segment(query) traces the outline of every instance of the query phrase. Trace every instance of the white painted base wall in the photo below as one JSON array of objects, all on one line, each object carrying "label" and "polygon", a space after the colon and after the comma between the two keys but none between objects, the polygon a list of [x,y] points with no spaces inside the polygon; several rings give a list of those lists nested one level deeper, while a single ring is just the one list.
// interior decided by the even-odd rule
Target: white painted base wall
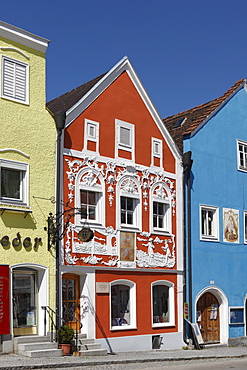
[{"label": "white painted base wall", "polygon": [[[120,352],[141,351],[145,351],[152,350],[152,335],[141,335],[139,336],[130,336],[113,338],[103,339],[96,339],[95,342],[100,343],[102,348],[106,349],[110,352],[109,346],[107,343],[108,340],[113,352]],[[182,349],[182,347],[186,345],[183,341],[183,332],[177,333],[164,333],[159,334],[162,338],[162,343],[160,350],[167,350]]]}]

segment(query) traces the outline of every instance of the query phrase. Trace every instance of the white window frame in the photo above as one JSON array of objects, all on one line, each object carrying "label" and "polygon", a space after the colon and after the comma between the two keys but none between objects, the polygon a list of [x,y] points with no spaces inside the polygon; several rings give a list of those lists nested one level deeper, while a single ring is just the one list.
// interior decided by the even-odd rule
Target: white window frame
[{"label": "white window frame", "polygon": [[[247,172],[247,142],[241,141],[242,140],[237,140],[237,152],[238,166],[238,170],[240,171]],[[246,152],[242,151],[240,151],[240,150],[239,146],[242,145],[246,150]],[[243,156],[242,161],[246,162],[245,163],[245,165],[241,165],[241,153],[242,153]]]},{"label": "white window frame", "polygon": [[[110,285],[109,303],[110,307],[110,330],[114,331],[115,330],[125,330],[136,329],[136,283],[132,281],[128,280],[120,279],[122,280],[116,280],[111,282]],[[128,325],[122,325],[112,326],[111,304],[112,295],[111,294],[111,288],[115,285],[125,285],[129,287],[129,304],[130,310],[129,308],[130,314],[130,324]]]},{"label": "white window frame", "polygon": [[88,172],[93,169],[86,168],[78,173],[76,180],[76,191],[75,202],[76,208],[81,209],[81,200],[80,191],[83,190],[92,192],[96,193],[98,198],[96,208],[96,220],[92,220],[83,218],[79,211],[76,214],[75,220],[77,225],[83,225],[85,222],[91,226],[99,227],[104,226],[105,222],[105,205],[104,198],[105,198],[103,182],[101,176],[98,172],[94,171],[93,172],[98,178],[100,182],[100,186],[87,186],[81,183],[81,178]]},{"label": "white window frame", "polygon": [[11,198],[3,197],[1,191],[0,192],[0,203],[5,204],[23,206],[29,206],[29,165],[26,163],[18,162],[9,160],[1,159],[0,160],[0,177],[1,175],[1,170],[2,168],[19,171],[23,173],[23,178],[21,179],[20,190],[20,199]]},{"label": "white window frame", "polygon": [[[171,202],[171,198],[169,189],[166,184],[159,182],[161,183],[155,183],[151,189],[151,199],[150,214],[150,218],[151,232],[158,234],[161,234],[170,235],[172,231],[172,219]],[[154,227],[153,218],[153,206],[154,202],[160,203],[168,206],[168,208],[164,216],[164,223],[165,223],[167,227],[165,228]],[[167,195],[164,199],[154,194],[155,189],[160,186],[162,186]]]},{"label": "white window frame", "polygon": [[[117,119],[115,120],[116,132],[116,144],[115,157],[118,158],[118,150],[121,150],[126,151],[131,153],[131,161],[135,161],[135,144],[134,146],[135,140],[135,125],[127,122]],[[123,128],[129,130],[130,134],[130,143],[128,144],[121,142],[121,138],[120,131],[121,133],[121,128]]]},{"label": "white window frame", "polygon": [[[2,80],[1,87],[1,97],[6,99],[24,104],[28,105],[29,103],[29,65],[26,63],[4,56],[2,56],[2,71],[1,76]],[[8,94],[4,93],[4,86],[5,76],[4,78],[5,70],[4,65],[6,61],[14,64],[14,75],[11,76],[13,80],[13,82],[12,86],[13,90],[12,94]],[[24,68],[25,72],[25,85],[23,91],[25,95],[25,99],[21,99],[17,97],[16,90],[16,66],[18,65]]]},{"label": "white window frame", "polygon": [[[135,182],[136,186],[138,189],[138,193],[127,192],[121,189],[121,184],[126,178],[127,177],[123,177],[119,183],[117,187],[117,210],[116,215],[117,213],[117,223],[118,227],[122,230],[136,231],[141,230],[142,211],[141,208],[141,200],[140,187],[137,181],[133,178],[133,182]],[[135,206],[133,214],[133,224],[122,224],[121,221],[121,197],[124,197],[133,199]]]},{"label": "white window frame", "polygon": [[[219,241],[219,208],[214,206],[202,205],[200,205],[200,238],[201,240],[214,241]],[[213,218],[212,222],[213,226],[212,235],[206,234],[202,234],[202,221],[203,223],[202,215],[202,211],[209,211],[213,212]]]},{"label": "white window frame", "polygon": [[[87,119],[85,119],[84,124],[84,148],[86,151],[99,153],[99,122],[94,121]],[[97,143],[96,144],[96,150],[94,151],[89,150],[88,147],[88,143],[89,141]],[[95,133],[92,137],[92,135],[90,135],[90,128],[93,128]]]},{"label": "white window frame", "polygon": [[243,218],[244,226],[244,244],[247,244],[247,211],[244,211],[244,220]]},{"label": "white window frame", "polygon": [[[174,289],[175,291],[174,285],[172,282],[164,280],[158,280],[160,281],[156,281],[152,282],[151,287],[151,317],[152,327],[154,328],[158,327],[173,326],[175,325],[175,298]],[[168,308],[169,316],[169,320],[168,322],[160,323],[154,323],[153,320],[153,288],[154,286],[158,286],[161,285],[169,287],[169,301]]]},{"label": "white window frame", "polygon": [[[152,158],[151,165],[153,166],[162,168],[163,160],[163,145],[162,140],[152,137]],[[157,166],[153,163],[155,163],[155,158],[159,158],[160,162],[160,166]],[[158,146],[158,151],[155,150],[156,146]]]}]

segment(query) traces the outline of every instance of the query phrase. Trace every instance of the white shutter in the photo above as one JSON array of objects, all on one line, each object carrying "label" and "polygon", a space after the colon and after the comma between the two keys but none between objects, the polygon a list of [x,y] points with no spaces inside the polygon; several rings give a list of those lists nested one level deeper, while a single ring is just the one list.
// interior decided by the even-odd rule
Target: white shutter
[{"label": "white shutter", "polygon": [[13,62],[5,59],[3,59],[3,95],[6,96],[10,97],[14,97],[14,81],[15,71],[15,67]]},{"label": "white shutter", "polygon": [[25,101],[26,99],[26,66],[22,65],[16,63],[15,68],[15,97],[16,99]]},{"label": "white shutter", "polygon": [[3,97],[7,97],[12,98],[19,101],[26,101],[27,81],[27,65],[20,63],[16,61],[5,58],[3,58]]},{"label": "white shutter", "polygon": [[130,129],[129,129],[125,127],[121,127],[120,125],[120,144],[127,146],[130,146],[131,144],[131,133]]}]

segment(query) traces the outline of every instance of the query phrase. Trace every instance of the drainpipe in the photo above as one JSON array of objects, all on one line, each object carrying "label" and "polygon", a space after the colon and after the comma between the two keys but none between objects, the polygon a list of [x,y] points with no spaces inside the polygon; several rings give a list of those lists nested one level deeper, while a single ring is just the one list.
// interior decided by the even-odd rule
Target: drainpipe
[{"label": "drainpipe", "polygon": [[61,170],[62,155],[62,151],[61,138],[63,130],[65,126],[66,114],[65,112],[59,112],[53,116],[56,124],[57,132],[57,136],[56,159],[56,236],[55,240],[56,258],[56,317],[56,325],[57,329],[59,328],[61,323],[59,318],[60,314],[60,290],[61,292],[60,285],[60,268],[59,270],[60,265],[61,245],[59,237],[60,233],[60,228],[61,228],[59,216],[60,212],[60,199],[61,201],[60,187],[62,175]]},{"label": "drainpipe", "polygon": [[[184,224],[185,222],[184,229],[184,302],[186,302],[187,296],[188,291],[188,321],[192,323],[192,271],[191,248],[191,169],[193,161],[191,158],[192,153],[193,152],[189,151],[183,154],[184,178]],[[186,323],[184,319],[184,340],[187,344],[186,333]],[[187,208],[186,206],[185,197],[185,193],[186,181],[187,183]],[[187,270],[188,271],[188,278],[187,276]],[[187,213],[187,219],[185,218]],[[187,283],[187,278],[189,279]]]}]

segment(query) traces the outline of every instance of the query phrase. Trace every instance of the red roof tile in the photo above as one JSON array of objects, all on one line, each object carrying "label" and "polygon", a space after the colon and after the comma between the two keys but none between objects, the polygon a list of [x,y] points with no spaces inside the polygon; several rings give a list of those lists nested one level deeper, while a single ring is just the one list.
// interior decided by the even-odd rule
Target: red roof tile
[{"label": "red roof tile", "polygon": [[[227,92],[220,97],[211,101],[188,110],[163,119],[163,122],[167,128],[182,154],[183,152],[183,136],[191,133],[211,115],[214,113],[217,108],[219,108],[222,103],[229,98],[238,88],[242,86],[246,83],[246,79],[241,79],[234,84]],[[183,120],[182,125],[178,125],[178,128],[174,127],[179,120]]]},{"label": "red roof tile", "polygon": [[64,94],[54,99],[47,103],[47,108],[54,114],[55,114],[61,111],[66,112],[82,98],[99,80],[103,78],[103,76],[107,73],[105,73],[98,77],[97,77],[90,81]]}]

